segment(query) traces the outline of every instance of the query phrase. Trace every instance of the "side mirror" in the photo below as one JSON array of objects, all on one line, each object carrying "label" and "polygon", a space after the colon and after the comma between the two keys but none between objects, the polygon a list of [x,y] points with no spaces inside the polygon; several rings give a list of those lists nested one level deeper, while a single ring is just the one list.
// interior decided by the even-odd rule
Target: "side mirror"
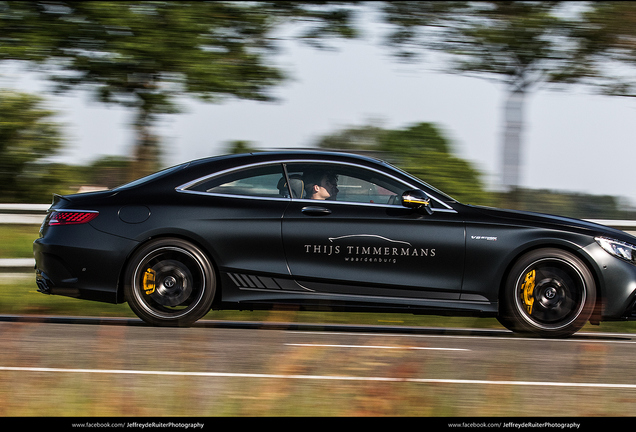
[{"label": "side mirror", "polygon": [[433,211],[430,205],[430,198],[424,191],[417,189],[412,190],[408,190],[403,193],[401,198],[401,202],[404,207],[420,210],[422,209],[426,211],[427,214],[431,215]]}]

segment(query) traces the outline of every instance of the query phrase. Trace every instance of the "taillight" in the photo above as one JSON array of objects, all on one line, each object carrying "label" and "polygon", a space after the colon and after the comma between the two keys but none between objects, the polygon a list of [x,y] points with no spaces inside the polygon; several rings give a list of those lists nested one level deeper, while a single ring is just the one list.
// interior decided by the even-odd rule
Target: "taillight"
[{"label": "taillight", "polygon": [[50,214],[48,221],[48,226],[63,225],[67,225],[82,224],[87,223],[94,219],[98,216],[98,212],[92,211],[76,211],[71,210],[67,211],[55,211]]}]

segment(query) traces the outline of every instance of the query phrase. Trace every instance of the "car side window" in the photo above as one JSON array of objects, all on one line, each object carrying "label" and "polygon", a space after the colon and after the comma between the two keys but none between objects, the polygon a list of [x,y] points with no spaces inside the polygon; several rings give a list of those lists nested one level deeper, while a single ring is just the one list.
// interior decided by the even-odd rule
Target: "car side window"
[{"label": "car side window", "polygon": [[279,198],[283,197],[280,188],[281,179],[285,179],[282,167],[279,163],[273,165],[261,166],[235,171],[219,176],[208,179],[189,187],[188,190],[207,193],[228,195]]},{"label": "car side window", "polygon": [[396,180],[375,171],[361,167],[331,163],[295,163],[287,165],[287,170],[291,183],[292,197],[298,199],[317,199],[334,200],[340,202],[365,203],[396,205],[400,205],[400,198],[403,192],[408,189],[406,185]]}]

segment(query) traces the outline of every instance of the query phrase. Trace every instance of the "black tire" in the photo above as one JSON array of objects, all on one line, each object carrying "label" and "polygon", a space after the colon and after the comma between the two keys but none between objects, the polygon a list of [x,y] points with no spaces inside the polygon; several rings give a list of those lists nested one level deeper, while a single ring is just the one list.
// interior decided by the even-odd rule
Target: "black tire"
[{"label": "black tire", "polygon": [[502,309],[498,320],[512,331],[544,337],[567,337],[580,330],[592,314],[596,299],[596,288],[593,276],[585,264],[573,254],[559,249],[546,248],[530,252],[520,258],[513,266],[506,280],[502,295]]},{"label": "black tire", "polygon": [[124,292],[128,303],[133,312],[144,321],[154,326],[189,326],[201,318],[210,310],[216,289],[216,279],[213,267],[207,257],[199,248],[184,240],[167,238],[152,241],[141,247],[131,258],[124,277]]}]

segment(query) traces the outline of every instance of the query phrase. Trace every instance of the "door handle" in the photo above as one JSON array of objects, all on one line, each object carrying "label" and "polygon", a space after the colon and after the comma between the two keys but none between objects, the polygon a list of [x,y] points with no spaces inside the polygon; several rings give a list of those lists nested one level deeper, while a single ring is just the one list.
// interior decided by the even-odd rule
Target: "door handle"
[{"label": "door handle", "polygon": [[306,206],[301,209],[302,213],[303,213],[310,216],[325,216],[331,214],[331,210],[328,209],[323,207],[315,206]]}]

